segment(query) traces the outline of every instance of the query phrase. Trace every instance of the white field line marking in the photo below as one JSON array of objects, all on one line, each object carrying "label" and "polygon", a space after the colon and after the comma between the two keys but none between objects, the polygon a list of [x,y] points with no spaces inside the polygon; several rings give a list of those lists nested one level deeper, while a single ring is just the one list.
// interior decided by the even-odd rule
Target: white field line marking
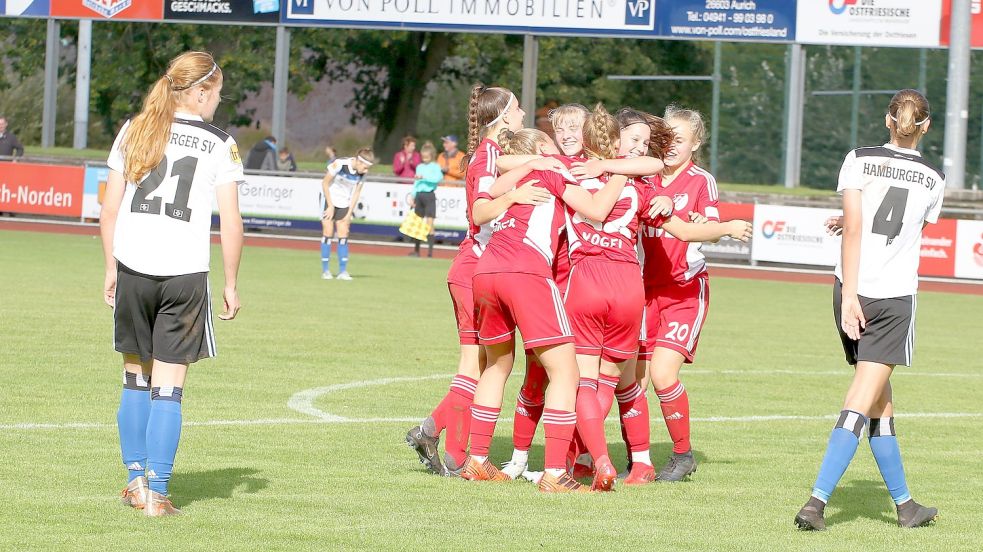
[{"label": "white field line marking", "polygon": [[[411,423],[420,421],[420,417],[395,417],[349,418],[325,412],[313,406],[313,401],[323,395],[346,390],[398,383],[452,378],[451,374],[440,374],[427,376],[386,378],[337,384],[300,391],[289,399],[288,406],[299,413],[306,414],[310,418],[279,418],[244,420],[218,420],[190,421],[182,424],[187,427],[244,426],[315,424]],[[807,416],[801,415],[758,415],[729,417],[721,416],[690,418],[693,423],[737,423],[783,421],[817,421],[835,419],[837,414]],[[116,424],[104,423],[70,422],[66,423],[28,423],[0,424],[0,431],[24,430],[103,429],[116,429]],[[983,413],[904,413],[903,418],[983,418]],[[500,418],[499,422],[512,423],[512,418]],[[619,423],[612,416],[606,423]],[[704,374],[720,372],[710,370],[699,371]],[[750,373],[735,370],[726,373]],[[795,374],[803,374],[799,372],[788,371]],[[690,374],[699,372],[693,369]]]}]

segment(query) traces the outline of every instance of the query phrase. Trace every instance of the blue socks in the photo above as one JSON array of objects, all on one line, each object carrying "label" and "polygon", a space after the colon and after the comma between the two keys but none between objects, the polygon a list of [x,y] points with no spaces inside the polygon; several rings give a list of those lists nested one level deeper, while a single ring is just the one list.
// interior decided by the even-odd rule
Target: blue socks
[{"label": "blue socks", "polygon": [[331,238],[322,235],[321,244],[321,255],[322,273],[329,271],[329,265],[331,254]]},{"label": "blue socks", "polygon": [[868,431],[870,447],[884,481],[895,504],[899,505],[911,499],[907,485],[898,443],[895,432],[893,416],[885,418],[871,419]]},{"label": "blue socks", "polygon": [[349,250],[348,245],[348,238],[339,238],[338,243],[338,252],[339,260],[340,272],[347,272],[348,254]]},{"label": "blue socks", "polygon": [[813,489],[812,496],[826,503],[851,461],[858,447],[860,435],[867,421],[866,417],[860,413],[848,410],[843,410],[830,436],[825,456],[823,460]]},{"label": "blue socks", "polygon": [[128,481],[132,481],[138,477],[144,476],[147,462],[146,432],[151,406],[150,380],[141,374],[124,372],[124,383],[117,418],[121,450],[123,462],[129,472]]},{"label": "blue socks", "polygon": [[170,479],[180,437],[182,420],[181,403],[183,392],[182,387],[153,387],[150,414],[145,436],[148,460],[146,473],[150,489],[162,495],[167,495],[167,486]]}]

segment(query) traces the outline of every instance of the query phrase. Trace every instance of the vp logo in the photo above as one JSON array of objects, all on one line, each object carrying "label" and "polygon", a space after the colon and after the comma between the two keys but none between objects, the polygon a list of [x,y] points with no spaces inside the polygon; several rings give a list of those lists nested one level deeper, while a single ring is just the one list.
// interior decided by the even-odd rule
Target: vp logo
[{"label": "vp logo", "polygon": [[289,0],[291,7],[291,14],[302,14],[313,15],[314,11],[314,0]]},{"label": "vp logo", "polygon": [[654,7],[654,0],[627,0],[626,4],[625,25],[643,25],[647,26],[651,24],[652,14]]}]

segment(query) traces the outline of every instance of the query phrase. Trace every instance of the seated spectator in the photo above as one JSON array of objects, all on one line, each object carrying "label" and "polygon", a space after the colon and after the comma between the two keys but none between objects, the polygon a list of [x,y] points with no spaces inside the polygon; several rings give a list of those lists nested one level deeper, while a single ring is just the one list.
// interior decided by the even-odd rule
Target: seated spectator
[{"label": "seated spectator", "polygon": [[[426,142],[421,149],[421,163],[416,167],[414,187],[410,199],[410,204],[417,216],[421,217],[430,228],[430,233],[427,238],[428,248],[428,257],[433,257],[434,235],[434,223],[437,206],[435,192],[438,185],[443,179],[443,173],[439,164],[435,161],[436,155],[436,150],[432,143]],[[419,257],[422,241],[416,240],[414,251],[409,255]]]},{"label": "seated spectator", "polygon": [[287,147],[283,147],[278,150],[277,166],[277,170],[282,171],[297,171],[297,166],[294,157]]},{"label": "seated spectator", "polygon": [[6,117],[0,116],[0,156],[9,156],[18,157],[24,155],[24,147],[12,132],[7,132],[8,123]]},{"label": "seated spectator", "polygon": [[440,166],[446,180],[455,180],[459,181],[464,180],[466,167],[462,166],[465,154],[458,149],[458,139],[456,135],[452,134],[442,137],[444,151],[438,155],[437,162]]},{"label": "seated spectator", "polygon": [[420,164],[421,160],[420,154],[416,150],[416,138],[412,136],[406,136],[403,140],[402,145],[402,149],[395,154],[393,160],[393,172],[395,176],[406,178],[414,178],[416,174],[416,167]]},{"label": "seated spectator", "polygon": [[277,156],[276,137],[270,136],[259,142],[249,151],[244,169],[271,171],[277,170]]}]

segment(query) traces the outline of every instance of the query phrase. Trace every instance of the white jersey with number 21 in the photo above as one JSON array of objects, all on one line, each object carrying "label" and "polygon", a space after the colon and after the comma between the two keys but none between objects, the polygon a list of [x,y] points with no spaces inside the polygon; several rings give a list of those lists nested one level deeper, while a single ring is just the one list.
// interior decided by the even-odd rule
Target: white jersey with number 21
[{"label": "white jersey with number 21", "polygon": [[[942,207],[945,183],[944,173],[923,159],[918,151],[885,144],[884,146],[862,147],[848,153],[840,170],[838,192],[854,188],[861,191],[863,225],[861,239],[858,287],[858,295],[869,298],[887,298],[914,295],[917,291],[922,229],[925,223],[936,223]],[[842,281],[842,260],[836,266],[836,276]]]},{"label": "white jersey with number 21", "polygon": [[[235,141],[231,136],[194,115],[177,113],[171,126],[163,160],[138,183],[127,182],[116,224],[113,242],[113,255],[120,263],[137,272],[155,276],[172,276],[209,271],[210,235],[213,198],[217,186],[244,181],[243,168]],[[107,162],[110,169],[124,174],[123,153],[120,149],[122,138],[130,127],[128,121],[117,135]]]}]

